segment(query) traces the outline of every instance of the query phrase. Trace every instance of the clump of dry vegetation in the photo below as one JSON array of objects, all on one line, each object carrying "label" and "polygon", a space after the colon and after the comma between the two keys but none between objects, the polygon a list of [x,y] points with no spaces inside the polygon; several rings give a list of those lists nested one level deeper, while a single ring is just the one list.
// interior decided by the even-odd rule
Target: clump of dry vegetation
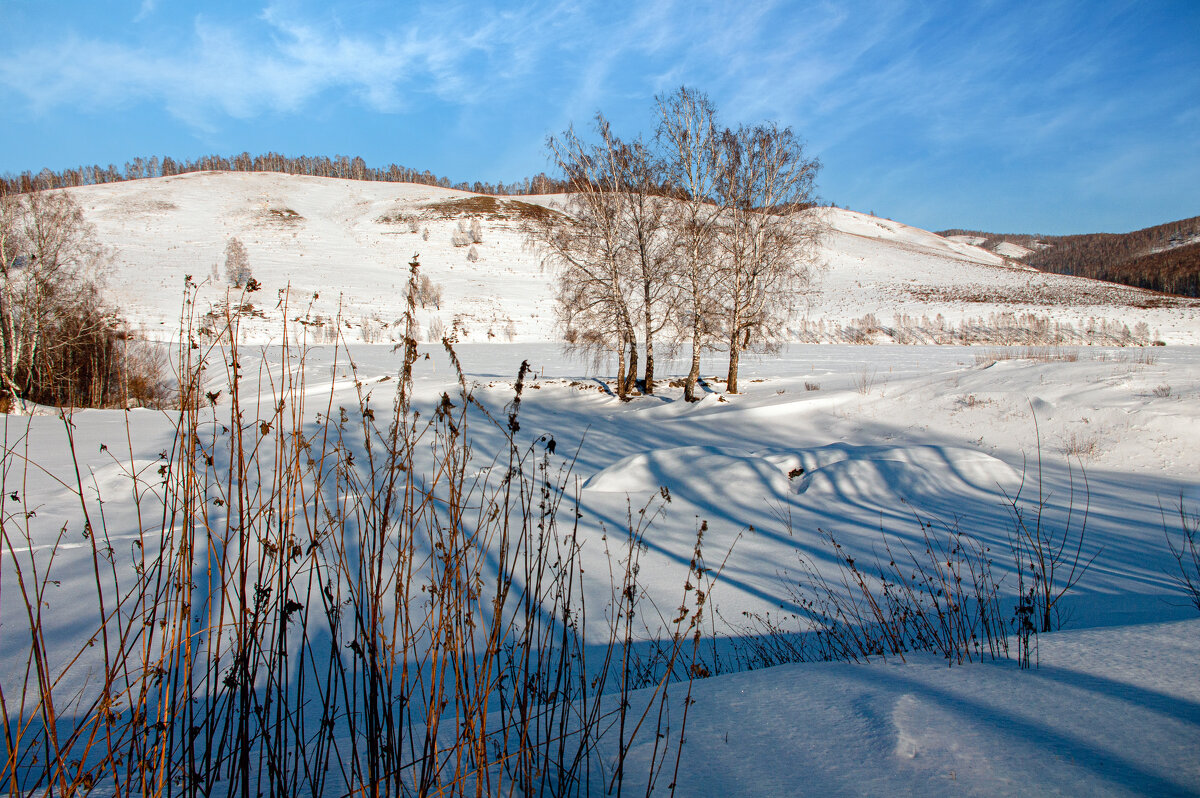
[{"label": "clump of dry vegetation", "polygon": [[304,217],[294,210],[286,207],[276,207],[268,209],[266,217],[268,221],[279,224],[288,225],[295,224],[304,221]]},{"label": "clump of dry vegetation", "polygon": [[[1024,477],[1016,493],[1005,497],[1012,521],[1008,539],[1008,551],[1016,578],[1016,601],[1012,604],[1001,598],[1001,577],[993,573],[994,555],[990,545],[951,522],[936,522],[914,515],[921,534],[912,545],[880,529],[880,552],[869,558],[855,556],[832,531],[818,529],[824,556],[836,563],[837,577],[826,578],[815,557],[797,554],[798,576],[784,570],[780,580],[796,611],[779,615],[747,613],[747,635],[733,643],[734,666],[744,669],[807,661],[865,661],[875,657],[903,656],[909,651],[934,651],[951,664],[1009,657],[1014,642],[1020,668],[1037,665],[1037,635],[1062,627],[1062,598],[1077,585],[1098,554],[1085,551],[1090,501],[1086,472],[1080,467],[1080,488],[1073,468],[1065,518],[1051,520],[1043,481],[1039,432],[1036,470]],[[1185,533],[1179,546],[1167,536],[1183,570],[1185,590],[1189,576],[1198,573],[1188,558],[1195,550],[1185,516]],[[795,469],[788,475],[791,480],[804,476],[804,469]],[[780,518],[791,533],[791,518]]]},{"label": "clump of dry vegetation", "polygon": [[386,213],[379,217],[377,221],[384,224],[393,224],[398,226],[410,233],[417,233],[420,231],[421,219],[418,214],[397,210]]},{"label": "clump of dry vegetation", "polygon": [[[1001,606],[998,578],[992,573],[992,554],[987,546],[951,524],[936,530],[932,523],[919,520],[924,537],[913,547],[886,534],[881,537],[883,552],[868,563],[851,555],[833,532],[818,530],[828,554],[837,562],[838,576],[831,583],[811,560],[798,554],[799,576],[783,573],[784,588],[799,612],[782,617],[747,613],[753,634],[740,641],[736,655],[740,667],[761,667],[797,661],[867,661],[874,657],[903,656],[910,651],[935,651],[952,664],[1008,657],[1006,614]],[[810,627],[813,631],[789,630],[790,624]]]},{"label": "clump of dry vegetation", "polygon": [[487,219],[502,220],[545,219],[561,215],[544,206],[519,200],[501,199],[490,196],[474,196],[431,203],[422,207],[422,213],[433,218],[456,219],[465,216],[476,216]]},{"label": "clump of dry vegetation", "polygon": [[[611,599],[603,609],[584,605],[578,513],[567,509],[569,466],[519,442],[520,406],[529,366],[523,364],[504,415],[480,405],[463,378],[431,406],[418,406],[413,394],[417,268],[413,263],[402,355],[386,417],[340,346],[334,368],[347,364],[358,393],[350,407],[312,396],[305,386],[306,347],[284,344],[267,394],[248,393],[234,310],[211,342],[186,326],[179,344],[180,397],[175,438],[155,469],[127,469],[140,524],[130,547],[81,480],[70,490],[94,571],[94,603],[78,612],[78,633],[65,640],[47,635],[60,545],[77,530],[71,521],[49,547],[35,546],[36,513],[17,494],[0,496],[5,608],[19,607],[31,649],[25,674],[3,673],[5,739],[0,779],[14,794],[79,794],[99,789],[116,794],[466,794],[578,795],[651,789],[675,775],[692,694],[687,682],[705,672],[698,664],[699,635],[716,574],[703,560],[701,524],[678,611],[668,617],[647,602],[638,580],[643,534],[656,516],[654,505],[628,512],[626,528],[608,529]],[[493,460],[479,464],[470,429],[481,423],[505,442]],[[7,444],[0,462],[7,486],[38,464]],[[645,618],[664,618],[656,646],[634,649]],[[650,747],[649,765],[634,772],[625,767],[628,753]],[[224,367],[228,382],[215,392],[201,375]]]},{"label": "clump of dry vegetation", "polygon": [[1009,349],[987,350],[976,353],[974,357],[976,365],[987,366],[998,362],[1012,360],[1029,360],[1037,362],[1077,362],[1079,357],[1078,351],[1074,349],[1065,349],[1057,347],[1026,347]]},{"label": "clump of dry vegetation", "polygon": [[1063,436],[1060,443],[1060,449],[1065,456],[1087,460],[1091,460],[1101,455],[1102,451],[1101,444],[1101,438],[1098,434],[1078,431],[1070,431]]},{"label": "clump of dry vegetation", "polygon": [[1021,346],[1032,348],[1059,348],[1067,346],[1090,345],[1129,347],[1142,347],[1152,344],[1151,330],[1144,321],[1130,327],[1122,322],[1096,317],[1073,323],[1031,313],[996,312],[985,316],[969,317],[956,324],[939,313],[933,317],[897,314],[889,324],[869,313],[851,320],[802,319],[790,322],[788,333],[791,340],[804,343],[836,343],[869,344],[888,341],[904,344],[933,344]]}]

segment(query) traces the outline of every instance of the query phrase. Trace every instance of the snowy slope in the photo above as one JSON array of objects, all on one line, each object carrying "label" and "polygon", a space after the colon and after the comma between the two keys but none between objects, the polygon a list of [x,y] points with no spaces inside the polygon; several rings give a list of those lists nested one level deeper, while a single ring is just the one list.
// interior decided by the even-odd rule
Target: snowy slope
[{"label": "snowy slope", "polygon": [[[553,279],[522,237],[520,214],[490,213],[466,203],[457,209],[453,204],[476,195],[435,187],[249,173],[202,173],[73,189],[104,242],[117,250],[107,289],[130,318],[150,336],[168,336],[177,326],[184,274],[202,282],[202,305],[219,302],[227,286],[210,276],[232,235],[243,240],[262,291],[248,299],[266,318],[243,327],[247,340],[269,340],[283,311],[275,307],[286,288],[290,318],[308,312],[330,322],[341,310],[341,332],[351,340],[390,342],[400,337],[394,326],[402,311],[407,262],[419,252],[423,273],[445,288],[443,306],[420,311],[424,340],[439,322],[448,331],[458,320],[461,341],[555,341]],[[828,228],[812,287],[801,298],[790,336],[794,340],[857,341],[839,328],[863,326],[860,320],[869,315],[885,328],[988,326],[996,314],[1029,314],[1081,330],[1100,319],[1132,329],[1141,321],[1155,337],[1172,342],[1200,342],[1200,305],[1110,284],[1041,273],[1015,265],[986,250],[899,223],[841,209],[820,209]],[[458,222],[479,217],[485,234],[475,264],[450,240]],[[385,220],[414,215],[430,237],[408,232],[407,223]],[[518,200],[554,207],[562,198],[543,197]],[[884,341],[898,337],[885,331],[867,338]],[[1103,342],[1083,335],[1079,342]]]},{"label": "snowy slope", "polygon": [[409,232],[406,224],[380,220],[384,217],[423,212],[427,205],[475,195],[413,184],[387,184],[271,174],[201,173],[77,189],[75,195],[104,242],[117,248],[116,261],[108,276],[107,289],[135,324],[152,336],[163,330],[168,337],[177,329],[185,274],[206,283],[201,290],[202,303],[218,302],[227,288],[222,279],[212,280],[212,268],[223,264],[227,239],[237,235],[246,247],[254,275],[263,285],[261,292],[247,298],[271,320],[248,328],[248,340],[266,340],[278,329],[280,291],[287,293],[289,319],[307,312],[332,319],[340,313],[349,338],[361,341],[363,325],[378,328],[379,341],[393,340],[400,334],[390,329],[403,312],[409,260],[419,254],[423,272],[444,288],[443,310],[430,309],[421,316],[426,326],[439,317],[448,332],[457,316],[466,330],[463,339],[483,340],[502,335],[510,320],[523,340],[552,334],[550,294],[537,254],[523,249],[516,223],[484,221],[484,242],[476,245],[480,260],[469,263],[466,248],[456,248],[450,243],[458,219],[431,212],[420,224],[430,232],[428,240]]},{"label": "snowy slope", "polygon": [[1166,297],[1110,283],[1043,273],[971,244],[965,236],[948,239],[898,223],[839,209],[825,210],[829,231],[823,251],[829,269],[819,277],[818,290],[808,300],[807,319],[846,321],[871,313],[882,326],[901,327],[896,316],[935,320],[939,313],[947,324],[960,326],[975,319],[987,326],[989,318],[997,314],[1029,314],[1082,329],[1103,319],[1132,328],[1141,321],[1157,332],[1150,337],[1183,343],[1200,342],[1197,325],[1200,314],[1200,303]]}]

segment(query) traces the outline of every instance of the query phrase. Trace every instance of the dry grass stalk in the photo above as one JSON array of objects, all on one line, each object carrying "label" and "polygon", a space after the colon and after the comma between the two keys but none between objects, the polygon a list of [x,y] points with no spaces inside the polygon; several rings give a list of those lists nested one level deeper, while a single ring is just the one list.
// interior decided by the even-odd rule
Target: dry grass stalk
[{"label": "dry grass stalk", "polygon": [[[447,342],[459,384],[432,407],[418,407],[412,392],[418,271],[413,263],[402,357],[389,422],[382,424],[344,346],[338,346],[334,366],[348,365],[357,394],[355,406],[337,406],[335,387],[318,396],[305,385],[307,346],[283,344],[277,367],[245,374],[236,312],[230,312],[207,344],[195,332],[194,292],[186,302],[179,349],[180,398],[174,444],[152,476],[129,469],[141,531],[130,553],[118,551],[80,476],[72,487],[87,531],[98,607],[94,635],[80,645],[47,639],[43,612],[65,526],[48,554],[34,551],[30,509],[8,495],[0,503],[5,598],[24,604],[31,650],[24,676],[3,675],[0,691],[7,733],[0,779],[11,793],[77,795],[100,785],[115,794],[525,794],[582,795],[628,782],[625,755],[645,736],[654,739],[647,789],[680,757],[689,691],[679,718],[673,681],[692,678],[706,600],[716,574],[704,566],[698,542],[681,612],[664,627],[672,634],[647,660],[633,651],[644,595],[638,581],[641,538],[655,511],[630,513],[628,528],[610,537],[614,601],[591,634],[583,594],[578,521],[559,526],[570,469],[518,444],[519,411],[527,365],[523,365],[507,418],[494,418],[473,396]],[[507,443],[488,468],[477,469],[469,426],[488,423]],[[37,465],[19,440],[7,441],[2,466],[7,490]],[[222,396],[204,389],[203,373],[222,362],[227,372]],[[67,692],[68,677],[91,673],[84,690]],[[651,690],[636,704],[630,694],[643,686]]]}]

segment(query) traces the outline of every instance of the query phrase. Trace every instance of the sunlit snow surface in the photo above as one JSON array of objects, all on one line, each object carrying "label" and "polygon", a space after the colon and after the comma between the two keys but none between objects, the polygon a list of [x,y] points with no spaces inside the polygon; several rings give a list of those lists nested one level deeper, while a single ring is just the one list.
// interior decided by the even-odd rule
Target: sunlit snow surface
[{"label": "sunlit snow surface", "polygon": [[[999,347],[792,345],[774,357],[744,357],[740,395],[724,395],[722,360],[706,358],[701,402],[688,405],[668,382],[687,366],[660,358],[657,394],[620,403],[604,380],[613,369],[565,359],[555,339],[552,279],[511,222],[486,220],[477,264],[450,243],[455,219],[424,221],[429,240],[379,218],[464,194],[435,188],[256,175],[191,175],[82,189],[75,193],[103,239],[117,248],[105,286],[139,330],[166,341],[177,335],[184,274],[204,282],[232,234],[242,238],[263,291],[249,297],[259,314],[243,322],[243,388],[271,407],[269,376],[277,378],[281,320],[341,314],[349,354],[322,343],[309,351],[305,376],[314,408],[359,406],[355,379],[385,426],[401,355],[392,351],[411,256],[445,290],[442,307],[418,310],[422,330],[459,321],[459,357],[480,401],[503,420],[521,360],[532,366],[521,404],[518,443],[541,456],[551,436],[568,504],[578,496],[589,607],[603,606],[611,592],[601,536],[620,535],[640,507],[663,508],[645,534],[641,576],[650,600],[667,616],[678,605],[698,527],[706,521],[705,558],[726,564],[711,597],[718,639],[747,634],[744,613],[787,612],[800,553],[832,579],[838,572],[818,529],[831,533],[852,553],[869,559],[880,550],[880,531],[915,546],[923,523],[965,531],[991,547],[1006,596],[1016,594],[1008,552],[1013,503],[1043,503],[1048,524],[1087,521],[1082,557],[1095,561],[1065,602],[1066,631],[1041,636],[1038,670],[1020,673],[1013,662],[952,667],[930,654],[866,665],[802,664],[712,678],[696,683],[677,795],[892,794],[1190,794],[1200,792],[1200,621],[1174,585],[1164,534],[1180,508],[1200,513],[1200,350],[1187,346],[1128,349],[1072,348],[1044,360],[1007,358]],[[1132,325],[1143,320],[1169,343],[1200,342],[1200,310],[1183,304],[1143,309],[1133,292],[1031,273],[967,243],[849,211],[830,211],[834,226],[823,247],[825,266],[799,313],[829,320],[943,313],[954,321],[995,311],[1048,313],[1066,321],[1102,316]],[[77,507],[64,497],[77,485],[63,422],[52,415],[5,417],[5,446],[30,468],[10,468],[2,487],[34,508],[32,548],[45,557],[61,532],[45,632],[51,641],[75,641],[93,627],[90,547],[83,546]],[[104,498],[104,519],[115,547],[128,546],[137,527],[127,473],[154,474],[174,432],[170,414],[141,410],[75,412],[72,432],[86,493]],[[456,381],[441,348],[424,345],[415,376],[415,403],[428,411]],[[0,662],[4,675],[22,673],[28,652],[5,561]],[[481,421],[472,425],[476,473],[485,474],[504,437]],[[224,296],[220,280],[201,286],[200,314]],[[287,338],[301,344],[306,328],[293,323]],[[1076,304],[1037,304],[1054,292]],[[227,391],[217,367],[208,388]]]},{"label": "sunlit snow surface", "polygon": [[[1073,794],[1173,794],[1200,790],[1196,753],[1200,748],[1200,625],[1172,583],[1163,529],[1180,502],[1199,510],[1200,352],[1187,347],[1150,350],[1079,350],[1077,361],[978,360],[979,348],[794,346],[776,358],[746,362],[743,394],[725,396],[711,379],[702,401],[688,406],[676,387],[623,404],[587,369],[562,357],[551,344],[465,344],[458,347],[468,379],[492,414],[502,418],[522,359],[532,366],[521,405],[519,442],[541,454],[541,436],[556,438],[555,467],[575,459],[564,489],[580,499],[591,607],[608,598],[607,563],[597,544],[602,534],[620,534],[630,510],[672,498],[647,532],[641,572],[650,598],[662,609],[677,605],[698,523],[708,521],[705,556],[715,563],[731,552],[713,595],[720,637],[746,633],[742,613],[774,611],[790,604],[786,584],[801,552],[831,576],[836,572],[816,530],[829,530],[861,557],[878,551],[880,530],[913,544],[922,520],[959,527],[994,547],[998,572],[1008,573],[1009,499],[1036,497],[1039,442],[1047,521],[1061,524],[1070,508],[1088,510],[1084,555],[1096,559],[1069,600],[1067,631],[1040,637],[1040,669],[1020,673],[1012,662],[947,667],[931,654],[869,665],[807,664],[722,676],[698,684],[679,779],[681,794]],[[19,489],[37,511],[35,546],[48,546],[63,526],[79,522],[56,480],[73,481],[62,422],[51,416],[5,419],[9,445],[48,470],[6,476],[5,491]],[[117,546],[135,526],[119,459],[129,460],[123,411],[80,411],[73,416],[75,441],[86,479],[103,493],[107,523]],[[356,346],[332,368],[332,347],[318,347],[309,354],[307,378],[323,408],[332,385],[334,406],[358,406],[349,361],[385,422],[400,357],[387,346]],[[72,526],[55,565],[63,582],[49,594],[52,610],[88,601],[89,552]],[[170,441],[172,419],[153,410],[130,411],[134,468],[150,471]],[[451,386],[452,371],[440,351],[417,363],[416,404],[429,408]],[[51,637],[70,638],[86,629],[87,613],[50,612]],[[473,429],[482,470],[502,437],[479,423]],[[269,365],[277,349],[243,349],[247,388],[257,381],[257,358]],[[0,652],[5,673],[24,666],[24,645],[14,642]],[[1068,469],[1063,447],[1082,439],[1095,442],[1090,453]],[[6,630],[17,607],[6,599],[3,609]],[[702,373],[719,374],[719,361],[709,361]]]}]

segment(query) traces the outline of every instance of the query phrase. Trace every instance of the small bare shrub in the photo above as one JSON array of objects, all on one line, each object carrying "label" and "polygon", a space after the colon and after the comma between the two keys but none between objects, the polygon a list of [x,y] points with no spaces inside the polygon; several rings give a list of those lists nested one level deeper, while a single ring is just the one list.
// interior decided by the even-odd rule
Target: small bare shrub
[{"label": "small bare shrub", "polygon": [[1101,455],[1101,439],[1099,435],[1075,431],[1071,431],[1063,436],[1060,443],[1060,450],[1066,457],[1074,457],[1081,460],[1093,460]]},{"label": "small bare shrub", "polygon": [[361,317],[359,326],[361,338],[364,343],[376,343],[378,340],[382,331],[382,325],[377,317]]},{"label": "small bare shrub", "polygon": [[428,338],[429,342],[437,343],[441,342],[445,336],[446,332],[444,323],[440,316],[433,316],[429,322],[428,329],[429,333]]},{"label": "small bare shrub", "polygon": [[483,243],[482,225],[479,219],[472,219],[470,223],[468,231],[471,239],[471,242],[476,244]]},{"label": "small bare shrub", "polygon": [[471,245],[467,253],[467,260],[470,262],[477,262],[479,258],[478,252],[475,246]]},{"label": "small bare shrub", "polygon": [[804,386],[807,391],[816,391],[820,390],[820,384],[816,382],[810,381],[805,381]]},{"label": "small bare shrub", "polygon": [[1044,362],[1052,362],[1056,361],[1071,362],[1077,362],[1079,357],[1078,351],[1074,349],[1066,349],[1059,347],[1029,347],[1024,352],[1021,358]]},{"label": "small bare shrub", "polygon": [[[1038,440],[1036,497],[1030,502],[1022,501],[1022,494],[1026,489],[1025,473],[1015,495],[1006,497],[1013,522],[1010,543],[1018,575],[1018,591],[1021,601],[1017,609],[1019,621],[1018,634],[1048,632],[1062,625],[1063,618],[1058,604],[1062,597],[1078,583],[1099,552],[1085,558],[1084,548],[1090,504],[1090,492],[1085,469],[1081,466],[1083,510],[1077,508],[1075,472],[1068,461],[1071,484],[1066,518],[1060,524],[1051,522],[1046,512],[1049,499],[1043,483],[1040,434]],[[1028,663],[1028,636],[1022,641],[1023,665]]]},{"label": "small bare shrub", "polygon": [[1188,510],[1181,497],[1178,506],[1178,517],[1179,529],[1177,534],[1171,531],[1165,511],[1162,512],[1164,532],[1170,553],[1177,565],[1177,572],[1169,575],[1184,594],[1191,605],[1200,611],[1200,514]]},{"label": "small bare shrub", "polygon": [[396,211],[385,214],[379,218],[379,222],[387,224],[395,224],[411,233],[417,233],[420,228],[418,216],[416,214]]},{"label": "small bare shrub", "polygon": [[958,405],[963,408],[972,409],[993,403],[993,399],[980,398],[973,394],[969,394],[959,398]]},{"label": "small bare shrub", "polygon": [[986,350],[975,355],[975,364],[986,366],[999,361],[1014,360],[1030,360],[1040,362],[1077,362],[1079,356],[1077,350],[1060,347],[1042,346],[1032,346],[1021,348],[1016,347],[996,350]]},{"label": "small bare shrub", "polygon": [[165,409],[172,404],[174,392],[167,381],[167,357],[163,348],[154,344],[143,341],[126,339],[123,361],[123,370],[125,401],[126,406],[133,406]]},{"label": "small bare shrub", "polygon": [[854,382],[854,386],[857,392],[864,395],[868,395],[876,383],[877,375],[877,370],[864,365],[859,371]]},{"label": "small bare shrub", "polygon": [[421,232],[421,236],[423,241],[428,241],[430,234],[429,228],[425,227]]},{"label": "small bare shrub", "polygon": [[821,574],[815,562],[799,554],[800,578],[794,582],[785,571],[785,590],[802,612],[792,620],[806,619],[812,630],[788,631],[782,618],[747,613],[753,633],[741,644],[750,648],[738,656],[744,666],[763,666],[798,661],[867,661],[874,657],[902,656],[909,651],[936,651],[952,664],[1008,657],[1008,645],[1005,622],[999,599],[999,581],[991,572],[991,553],[987,546],[953,526],[943,525],[940,530],[918,518],[924,537],[914,548],[886,534],[882,535],[883,554],[868,563],[852,555],[831,531],[819,530],[827,552],[836,562],[840,573],[833,585]]},{"label": "small bare shrub", "polygon": [[1156,386],[1152,391],[1153,396],[1160,398],[1168,398],[1171,394],[1171,386],[1167,384]]}]

